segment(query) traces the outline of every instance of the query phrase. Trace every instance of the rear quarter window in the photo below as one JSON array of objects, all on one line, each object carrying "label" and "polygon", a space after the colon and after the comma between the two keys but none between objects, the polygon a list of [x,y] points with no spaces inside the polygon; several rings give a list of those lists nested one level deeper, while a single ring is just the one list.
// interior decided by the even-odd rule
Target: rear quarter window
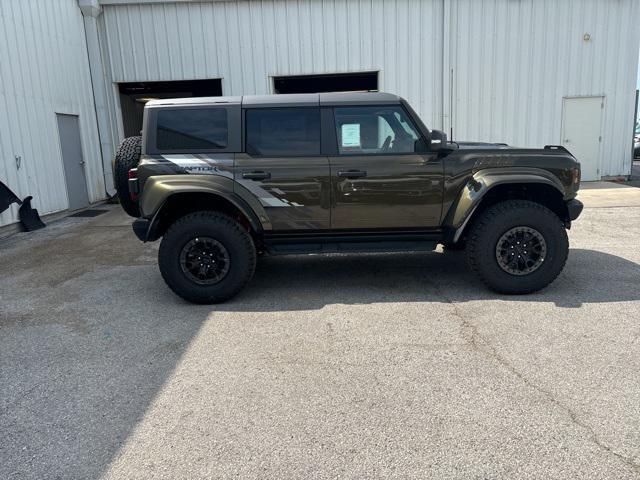
[{"label": "rear quarter window", "polygon": [[156,146],[157,150],[174,151],[201,150],[217,150],[226,149],[228,145],[229,129],[228,113],[226,108],[181,108],[177,109],[163,109],[157,112],[156,131]]}]

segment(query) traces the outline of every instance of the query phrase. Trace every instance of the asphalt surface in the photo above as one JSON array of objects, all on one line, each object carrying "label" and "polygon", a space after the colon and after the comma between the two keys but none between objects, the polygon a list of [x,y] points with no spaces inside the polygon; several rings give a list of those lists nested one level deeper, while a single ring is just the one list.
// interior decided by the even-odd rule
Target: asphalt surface
[{"label": "asphalt surface", "polygon": [[570,232],[572,248],[564,274],[547,290],[531,296],[509,297],[489,293],[467,270],[462,253],[351,255],[261,258],[252,284],[236,299],[220,306],[194,306],[176,298],[164,284],[156,267],[157,244],[139,244],[117,206],[95,219],[64,219],[39,232],[18,234],[0,242],[0,478],[322,478],[619,479],[640,478],[640,188],[589,189],[580,194],[589,206]]}]

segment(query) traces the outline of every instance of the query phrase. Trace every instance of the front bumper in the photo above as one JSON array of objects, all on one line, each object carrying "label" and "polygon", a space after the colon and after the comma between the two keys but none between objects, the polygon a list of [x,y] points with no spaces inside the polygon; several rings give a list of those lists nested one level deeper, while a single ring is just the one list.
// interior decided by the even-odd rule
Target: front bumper
[{"label": "front bumper", "polygon": [[579,216],[583,210],[584,206],[582,202],[576,199],[573,199],[566,202],[568,212],[570,221],[576,220]]}]

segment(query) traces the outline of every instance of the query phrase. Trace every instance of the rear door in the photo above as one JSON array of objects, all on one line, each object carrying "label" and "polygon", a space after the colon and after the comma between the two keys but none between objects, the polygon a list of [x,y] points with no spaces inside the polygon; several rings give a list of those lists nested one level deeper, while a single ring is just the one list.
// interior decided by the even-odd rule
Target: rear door
[{"label": "rear door", "polygon": [[331,226],[336,229],[369,229],[392,228],[402,229],[435,227],[439,225],[442,205],[443,179],[443,162],[435,153],[426,151],[426,141],[403,107],[399,105],[333,107],[333,116],[338,155],[330,156],[333,203]]},{"label": "rear door", "polygon": [[235,158],[235,179],[240,188],[244,188],[261,201],[273,229],[279,231],[296,231],[326,229],[330,228],[329,173],[328,157],[321,155],[320,122],[320,109],[316,106],[272,107],[248,108],[244,110],[245,153],[237,154]]},{"label": "rear door", "polygon": [[66,182],[68,195],[69,209],[72,210],[83,208],[89,205],[88,193],[85,172],[85,162],[83,158],[78,115],[56,114]]},{"label": "rear door", "polygon": [[602,126],[602,118],[604,103],[604,97],[573,97],[563,99],[562,143],[581,164],[581,176],[584,181],[600,180],[599,164]]}]

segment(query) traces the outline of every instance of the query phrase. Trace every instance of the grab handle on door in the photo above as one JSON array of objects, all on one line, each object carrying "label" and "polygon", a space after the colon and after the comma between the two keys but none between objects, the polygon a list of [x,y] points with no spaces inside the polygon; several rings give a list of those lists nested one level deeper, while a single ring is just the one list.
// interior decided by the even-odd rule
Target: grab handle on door
[{"label": "grab handle on door", "polygon": [[242,173],[242,178],[244,179],[259,180],[263,180],[267,179],[271,177],[271,175],[269,172],[261,171],[254,171],[250,172],[246,172]]},{"label": "grab handle on door", "polygon": [[340,177],[352,179],[357,178],[362,178],[367,176],[367,172],[366,171],[358,170],[348,170],[346,171],[338,171],[337,175]]}]

